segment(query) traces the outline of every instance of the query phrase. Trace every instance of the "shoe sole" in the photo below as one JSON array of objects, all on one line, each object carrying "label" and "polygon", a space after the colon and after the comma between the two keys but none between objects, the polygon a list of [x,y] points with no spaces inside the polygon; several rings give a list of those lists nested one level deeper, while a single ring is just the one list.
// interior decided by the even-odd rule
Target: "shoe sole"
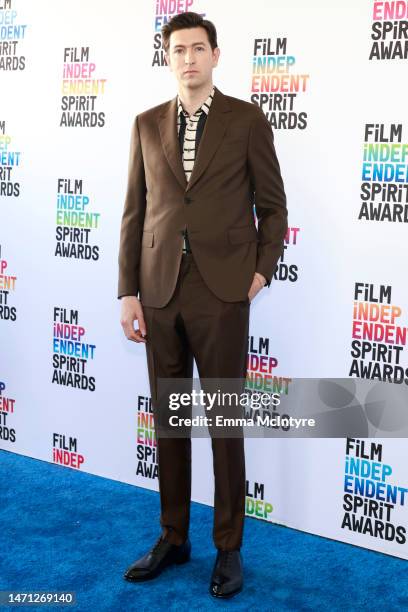
[{"label": "shoe sole", "polygon": [[125,575],[122,577],[126,580],[130,582],[142,582],[146,581],[151,580],[157,577],[167,568],[173,565],[181,565],[188,562],[191,556],[189,553],[188,556],[183,557],[179,559],[175,559],[175,560],[167,564],[162,568],[150,573],[145,576],[137,577],[129,577]]}]

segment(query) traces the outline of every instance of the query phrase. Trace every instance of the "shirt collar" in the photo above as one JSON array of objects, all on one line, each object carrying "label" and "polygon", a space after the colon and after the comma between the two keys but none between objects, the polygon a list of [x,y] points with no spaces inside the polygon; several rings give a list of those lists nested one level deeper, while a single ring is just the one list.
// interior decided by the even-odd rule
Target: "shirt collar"
[{"label": "shirt collar", "polygon": [[[200,115],[204,111],[208,116],[210,106],[213,99],[214,93],[214,85],[211,91],[207,98],[199,108],[195,112],[193,116]],[[179,117],[182,112],[185,116],[189,116],[187,112],[183,107],[179,95],[177,95],[177,113]]]}]

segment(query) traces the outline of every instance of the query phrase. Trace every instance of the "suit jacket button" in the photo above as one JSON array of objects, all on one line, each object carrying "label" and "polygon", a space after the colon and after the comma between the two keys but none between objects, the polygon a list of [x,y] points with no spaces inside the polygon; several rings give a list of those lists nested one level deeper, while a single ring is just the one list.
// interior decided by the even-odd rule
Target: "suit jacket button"
[{"label": "suit jacket button", "polygon": [[187,196],[184,198],[184,202],[187,204],[190,204],[192,202],[192,198],[191,198]]}]

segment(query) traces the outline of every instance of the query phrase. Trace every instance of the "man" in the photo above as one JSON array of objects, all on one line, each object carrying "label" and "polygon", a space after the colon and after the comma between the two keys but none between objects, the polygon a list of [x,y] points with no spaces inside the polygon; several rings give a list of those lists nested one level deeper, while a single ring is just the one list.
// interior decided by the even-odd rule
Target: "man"
[{"label": "man", "polygon": [[[134,120],[130,150],[128,184],[121,228],[119,263],[119,296],[122,300],[121,323],[127,339],[145,343],[154,417],[158,419],[160,399],[157,380],[167,378],[191,379],[195,359],[200,378],[245,378],[245,373],[250,302],[265,284],[269,286],[278,260],[282,253],[287,226],[286,199],[270,125],[261,110],[255,105],[224,94],[213,85],[212,74],[220,55],[215,27],[196,13],[186,12],[173,17],[162,29],[166,62],[177,79],[178,93],[176,97],[138,115]],[[241,549],[245,511],[245,475],[244,440],[240,437],[211,437],[215,486],[213,538],[217,551],[209,592],[216,597],[230,597],[242,590],[243,580]],[[190,513],[191,477],[191,437],[157,437],[162,533],[152,549],[127,569],[125,578],[132,581],[146,580],[157,576],[167,565],[189,561],[191,546],[188,536]],[[253,208],[254,202],[258,223],[258,232],[255,226]]]}]

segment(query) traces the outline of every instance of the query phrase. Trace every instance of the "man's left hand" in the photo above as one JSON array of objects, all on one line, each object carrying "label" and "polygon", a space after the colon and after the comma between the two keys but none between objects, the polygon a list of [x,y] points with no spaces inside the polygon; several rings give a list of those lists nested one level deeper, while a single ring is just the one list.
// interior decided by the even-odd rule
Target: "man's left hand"
[{"label": "man's left hand", "polygon": [[266,281],[265,277],[261,274],[257,272],[255,272],[254,276],[248,295],[249,301],[252,302],[252,301],[259,291],[266,285]]}]

